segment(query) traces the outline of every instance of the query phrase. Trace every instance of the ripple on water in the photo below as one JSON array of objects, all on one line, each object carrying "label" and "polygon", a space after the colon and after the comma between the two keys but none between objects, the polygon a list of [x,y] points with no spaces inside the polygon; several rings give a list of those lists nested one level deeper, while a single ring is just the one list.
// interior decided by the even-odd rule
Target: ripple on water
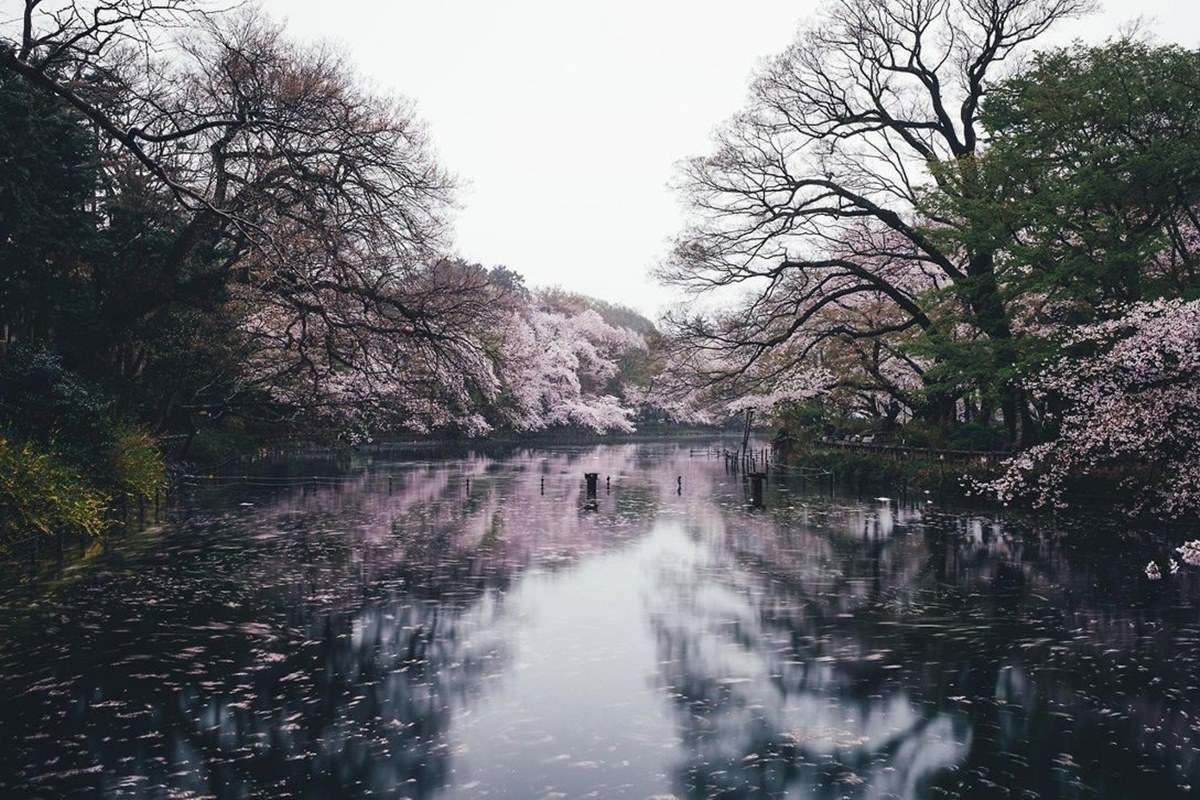
[{"label": "ripple on water", "polygon": [[[1194,576],[1153,583],[1138,580],[1139,544],[1116,536],[1121,523],[1090,516],[1050,520],[1016,514],[947,509],[891,497],[829,497],[800,482],[772,479],[765,510],[749,509],[741,482],[690,447],[659,443],[485,453],[407,462],[376,453],[366,464],[342,464],[336,480],[263,486],[231,481],[195,487],[159,529],[126,537],[53,582],[0,593],[0,797],[222,797],[605,798],[1188,797],[1200,776],[1200,611]],[[584,497],[584,469],[613,477],[610,490]]]}]

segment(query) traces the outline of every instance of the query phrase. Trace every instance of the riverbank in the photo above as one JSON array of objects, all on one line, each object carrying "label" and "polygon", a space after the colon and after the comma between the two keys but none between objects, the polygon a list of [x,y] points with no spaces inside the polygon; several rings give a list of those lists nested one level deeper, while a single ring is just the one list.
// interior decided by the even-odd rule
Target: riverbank
[{"label": "riverbank", "polygon": [[886,486],[901,486],[912,490],[936,492],[940,495],[965,498],[979,495],[971,490],[974,482],[987,480],[995,476],[997,469],[995,458],[980,457],[970,458],[940,457],[933,451],[918,453],[899,451],[859,451],[818,444],[814,444],[776,456],[777,466],[831,473],[835,482],[863,489]]},{"label": "riverbank", "polygon": [[[1009,454],[1001,452],[926,448],[907,448],[901,446],[813,442],[776,456],[776,464],[786,468],[829,473],[836,482],[860,492],[886,487],[900,487],[907,492],[926,492],[940,497],[973,504],[996,505],[995,497],[980,486],[1000,477]],[[1069,505],[1116,510],[1131,507],[1135,498],[1127,472],[1111,470],[1084,475],[1073,475],[1067,481],[1064,499]],[[1034,508],[1028,498],[1019,498],[1010,505],[1036,511],[1053,511]],[[1142,524],[1155,522],[1158,518],[1152,514],[1140,514],[1135,517]],[[1195,523],[1194,516],[1172,521],[1174,525]]]},{"label": "riverbank", "polygon": [[737,438],[740,444],[740,432],[716,428],[678,428],[654,427],[627,433],[597,434],[593,432],[567,429],[525,434],[504,433],[482,437],[439,437],[391,438],[365,443],[324,442],[291,438],[257,446],[244,447],[217,459],[207,458],[173,462],[174,466],[218,471],[263,460],[292,457],[363,454],[410,451],[418,453],[439,450],[450,452],[497,448],[610,444],[665,441]]}]

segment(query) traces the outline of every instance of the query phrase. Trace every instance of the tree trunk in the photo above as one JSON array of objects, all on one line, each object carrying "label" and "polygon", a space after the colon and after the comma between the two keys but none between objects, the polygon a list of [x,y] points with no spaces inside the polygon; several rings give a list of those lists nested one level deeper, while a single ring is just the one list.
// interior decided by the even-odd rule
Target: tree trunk
[{"label": "tree trunk", "polygon": [[[961,287],[962,294],[977,326],[994,344],[994,361],[992,368],[996,374],[1012,374],[1017,362],[1017,350],[1007,313],[1001,298],[994,270],[994,258],[991,252],[974,254],[968,266],[968,277]],[[1001,399],[1001,409],[1004,425],[1010,445],[1018,449],[1026,444],[1032,431],[1032,423],[1023,392],[1012,377],[1002,380],[997,387]]]}]

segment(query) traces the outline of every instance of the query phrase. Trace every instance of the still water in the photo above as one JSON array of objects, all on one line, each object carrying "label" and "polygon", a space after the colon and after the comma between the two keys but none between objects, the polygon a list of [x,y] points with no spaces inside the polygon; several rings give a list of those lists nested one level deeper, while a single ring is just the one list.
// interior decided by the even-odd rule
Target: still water
[{"label": "still water", "polygon": [[[924,498],[861,498],[792,477],[771,479],[764,509],[747,508],[744,484],[690,441],[411,456],[377,453],[333,463],[292,460],[260,479],[201,481],[155,526],[83,556],[61,576],[28,587],[5,574],[0,600],[0,797],[241,798],[1161,798],[1200,794],[1200,587],[1193,576],[1151,583],[1140,576],[1146,545],[1095,546],[1122,534],[1119,520],[1033,517],[979,510],[956,512]],[[600,473],[597,501],[585,498],[583,472]],[[326,476],[306,485],[283,477]]]}]

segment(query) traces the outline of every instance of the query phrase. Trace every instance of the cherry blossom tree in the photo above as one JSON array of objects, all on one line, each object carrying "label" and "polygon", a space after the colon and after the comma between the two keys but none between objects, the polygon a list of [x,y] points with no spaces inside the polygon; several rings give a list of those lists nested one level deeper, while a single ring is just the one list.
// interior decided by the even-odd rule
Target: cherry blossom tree
[{"label": "cherry blossom tree", "polygon": [[[702,387],[718,418],[728,413],[729,402],[752,404],[775,393],[777,384],[805,386],[804,397],[792,397],[791,402],[821,394],[825,403],[849,414],[868,415],[892,424],[901,413],[912,417],[930,408],[928,359],[911,353],[911,345],[924,326],[934,325],[922,307],[925,296],[947,285],[906,241],[880,225],[860,221],[844,225],[840,256],[847,266],[819,274],[780,267],[737,303],[724,305],[709,314],[683,307],[667,314],[665,328],[675,382],[693,390]],[[872,290],[860,285],[862,266],[866,264],[881,283]],[[913,313],[897,309],[898,303]]]},{"label": "cherry blossom tree", "polygon": [[1065,507],[1067,486],[1072,477],[1109,471],[1123,473],[1122,486],[1133,498],[1127,511],[1174,517],[1194,514],[1200,503],[1200,301],[1163,300],[1133,304],[1113,319],[1080,327],[1070,335],[1065,354],[1030,382],[1031,392],[1063,409],[1057,435],[1010,458],[1002,475],[984,486],[1003,502],[1029,496],[1037,506]]},{"label": "cherry blossom tree", "polygon": [[499,379],[502,385],[499,414],[502,421],[516,430],[534,431],[563,426],[577,426],[597,432],[633,430],[633,410],[616,395],[620,388],[612,385],[619,371],[618,360],[632,351],[644,349],[645,343],[639,334],[626,328],[610,325],[593,309],[563,310],[554,307],[545,294],[534,295],[529,305],[510,312],[501,332]]},{"label": "cherry blossom tree", "polygon": [[799,346],[794,341],[747,365],[733,363],[728,355],[709,347],[699,346],[687,338],[670,338],[663,343],[659,367],[652,381],[644,386],[628,388],[627,395],[641,407],[652,409],[672,422],[684,424],[719,425],[742,419],[747,435],[755,416],[767,417],[792,404],[827,395],[836,382],[830,371],[793,356],[792,348]]},{"label": "cherry blossom tree", "polygon": [[497,309],[506,296],[492,285],[481,268],[455,261],[440,261],[424,269],[412,271],[405,284],[382,287],[379,304],[364,304],[313,278],[285,300],[252,285],[239,287],[236,296],[250,309],[241,327],[246,355],[242,380],[245,388],[265,391],[284,413],[298,414],[362,437],[372,431],[405,431],[424,434],[445,429],[477,435],[491,429],[481,413],[484,405],[498,396],[500,385],[489,343],[503,315]]},{"label": "cherry blossom tree", "polygon": [[[1200,567],[1200,539],[1185,542],[1175,549],[1183,563],[1192,567]],[[1156,581],[1163,579],[1163,574],[1157,561],[1151,559],[1144,568],[1144,573],[1149,580]],[[1168,572],[1172,575],[1179,573],[1181,569],[1180,562],[1173,557],[1167,557]]]},{"label": "cherry blossom tree", "polygon": [[[472,406],[498,388],[485,347],[498,318],[494,290],[485,277],[443,261],[454,182],[435,160],[423,126],[408,102],[368,91],[341,54],[326,45],[304,46],[288,40],[281,27],[250,7],[225,12],[192,0],[28,0],[20,17],[0,22],[0,68],[72,109],[91,129],[102,155],[104,174],[96,195],[109,198],[122,185],[136,185],[145,202],[170,208],[155,238],[136,228],[126,250],[141,252],[143,239],[157,242],[136,275],[116,291],[97,291],[99,316],[115,330],[126,331],[181,308],[223,317],[239,346],[240,374],[213,390],[162,401],[186,419],[185,427],[229,415],[274,417],[304,411],[326,420],[380,417],[420,431],[449,424],[479,430]],[[110,357],[114,376],[131,383],[159,355],[159,342],[150,339],[114,345]],[[262,407],[264,395],[282,412]]]},{"label": "cherry blossom tree", "polygon": [[490,270],[459,261],[443,260],[393,289],[395,302],[409,315],[349,302],[333,293],[301,297],[299,302],[281,303],[244,286],[247,305],[254,309],[243,326],[247,350],[245,385],[266,390],[281,407],[362,435],[399,430],[425,434],[442,430],[481,436],[497,427],[524,432],[575,426],[597,432],[633,430],[633,409],[624,399],[617,379],[621,361],[646,347],[641,334],[607,322],[581,299],[565,304],[550,293],[526,291],[517,272]]}]

